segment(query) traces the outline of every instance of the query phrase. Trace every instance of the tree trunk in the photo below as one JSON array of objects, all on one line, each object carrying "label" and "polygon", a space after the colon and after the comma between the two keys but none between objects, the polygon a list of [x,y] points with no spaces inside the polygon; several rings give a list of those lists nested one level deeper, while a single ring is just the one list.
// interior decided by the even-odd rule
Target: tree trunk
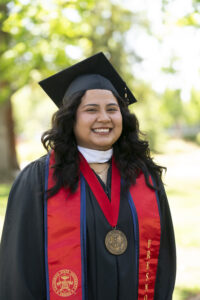
[{"label": "tree trunk", "polygon": [[12,114],[12,107],[11,102],[12,101],[8,100],[1,104],[0,109],[0,181],[3,182],[10,180],[11,180],[15,177],[16,173],[19,169],[19,167],[17,161],[15,146],[14,124]]}]

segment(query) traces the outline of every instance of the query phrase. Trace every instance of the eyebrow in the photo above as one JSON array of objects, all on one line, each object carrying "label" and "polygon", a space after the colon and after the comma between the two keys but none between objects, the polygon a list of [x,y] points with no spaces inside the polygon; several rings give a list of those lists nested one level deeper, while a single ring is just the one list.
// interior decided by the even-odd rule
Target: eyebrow
[{"label": "eyebrow", "polygon": [[[91,106],[95,107],[99,107],[101,105],[97,104],[91,104],[93,103],[89,104],[85,104],[83,107]],[[110,103],[105,106],[114,106],[118,107],[120,106],[116,103]]]}]

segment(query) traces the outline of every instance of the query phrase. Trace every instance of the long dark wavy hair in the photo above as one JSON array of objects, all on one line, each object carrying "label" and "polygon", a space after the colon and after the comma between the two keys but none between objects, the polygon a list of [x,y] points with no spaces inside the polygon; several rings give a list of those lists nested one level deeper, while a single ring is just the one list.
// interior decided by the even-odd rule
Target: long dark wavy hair
[{"label": "long dark wavy hair", "polygon": [[[56,194],[61,187],[70,188],[71,192],[75,192],[77,188],[79,179],[79,158],[75,136],[73,130],[76,119],[76,112],[85,91],[81,91],[74,94],[68,98],[64,97],[62,105],[57,112],[55,112],[52,118],[52,128],[49,130],[44,132],[41,139],[44,148],[48,151],[52,149],[55,151],[54,177],[56,184],[49,192],[49,196]],[[122,133],[120,137],[113,146],[113,151],[116,163],[121,175],[124,180],[126,189],[136,182],[136,179],[140,171],[144,172],[146,183],[148,186],[154,189],[160,189],[159,184],[153,186],[149,181],[149,172],[155,178],[161,178],[162,172],[164,168],[154,163],[150,155],[150,151],[148,142],[141,138],[142,134],[139,130],[139,123],[135,115],[130,112],[124,99],[113,93],[117,100],[121,111],[123,123]]]}]

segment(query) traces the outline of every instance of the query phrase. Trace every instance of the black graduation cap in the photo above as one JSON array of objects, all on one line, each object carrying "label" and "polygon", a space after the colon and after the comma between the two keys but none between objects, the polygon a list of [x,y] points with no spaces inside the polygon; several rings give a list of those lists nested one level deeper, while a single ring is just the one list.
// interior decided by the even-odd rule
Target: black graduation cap
[{"label": "black graduation cap", "polygon": [[130,90],[106,57],[102,52],[100,52],[70,67],[63,70],[58,73],[39,82],[40,85],[43,89],[59,108],[62,104],[62,100],[65,95],[69,96],[73,94],[78,91],[88,90],[95,89],[105,89],[110,90],[121,96],[122,98],[126,99],[129,104],[131,104],[137,101],[134,96]]}]

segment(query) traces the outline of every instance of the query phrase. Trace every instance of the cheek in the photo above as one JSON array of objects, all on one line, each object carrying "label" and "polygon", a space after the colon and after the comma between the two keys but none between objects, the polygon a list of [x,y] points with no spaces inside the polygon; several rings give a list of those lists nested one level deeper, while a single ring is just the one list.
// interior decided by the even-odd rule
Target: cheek
[{"label": "cheek", "polygon": [[82,136],[87,133],[91,130],[91,126],[93,122],[93,118],[91,118],[91,117],[87,115],[88,116],[80,114],[79,117],[77,114],[77,120],[74,126],[74,130],[75,136]]},{"label": "cheek", "polygon": [[117,116],[115,120],[115,123],[119,131],[120,129],[122,132],[122,125],[123,123],[121,114]]},{"label": "cheek", "polygon": [[77,127],[81,128],[79,129],[81,130],[85,129],[86,130],[90,130],[94,121],[94,117],[92,115],[84,114],[82,116],[81,114],[81,118],[80,116],[77,123]]}]

